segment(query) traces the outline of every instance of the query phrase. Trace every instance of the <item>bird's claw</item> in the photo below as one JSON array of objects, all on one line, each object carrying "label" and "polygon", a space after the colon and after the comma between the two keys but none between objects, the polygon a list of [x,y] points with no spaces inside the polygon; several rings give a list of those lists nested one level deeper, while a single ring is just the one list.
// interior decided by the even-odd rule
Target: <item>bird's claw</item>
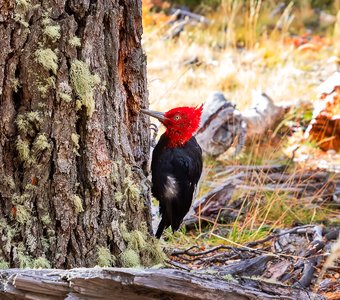
[{"label": "bird's claw", "polygon": [[157,133],[156,134],[158,133],[158,126],[154,123],[150,123],[150,130],[152,130]]},{"label": "bird's claw", "polygon": [[150,143],[152,148],[154,148],[156,145],[156,139],[158,132],[158,126],[156,124],[152,123],[150,123],[150,130],[154,131],[153,132],[153,134],[152,134]]}]

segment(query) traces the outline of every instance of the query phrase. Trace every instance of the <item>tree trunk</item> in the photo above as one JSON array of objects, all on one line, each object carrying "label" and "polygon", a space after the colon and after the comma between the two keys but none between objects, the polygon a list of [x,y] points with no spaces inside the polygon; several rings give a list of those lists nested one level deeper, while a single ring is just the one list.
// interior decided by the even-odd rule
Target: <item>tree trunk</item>
[{"label": "tree trunk", "polygon": [[44,267],[69,268],[83,266],[132,266],[149,263],[161,258],[154,240],[150,238],[149,187],[146,182],[149,153],[148,120],[139,115],[139,108],[147,106],[146,59],[141,47],[141,1],[67,0],[2,0],[0,6],[0,231],[0,266],[5,267]]}]

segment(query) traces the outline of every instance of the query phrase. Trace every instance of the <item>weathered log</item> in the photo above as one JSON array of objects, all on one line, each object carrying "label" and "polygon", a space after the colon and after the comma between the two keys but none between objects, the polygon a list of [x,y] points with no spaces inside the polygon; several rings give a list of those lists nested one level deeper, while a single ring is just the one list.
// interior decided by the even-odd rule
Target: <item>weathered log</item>
[{"label": "weathered log", "polygon": [[266,137],[268,130],[273,130],[276,124],[281,121],[288,108],[275,105],[271,99],[266,94],[254,91],[252,97],[252,107],[242,112],[238,111],[233,104],[224,97],[223,93],[217,92],[213,93],[206,101],[203,112],[201,126],[196,135],[198,142],[201,146],[204,153],[208,155],[217,156],[225,152],[234,144],[236,144],[235,150],[235,154],[239,153],[246,141],[250,142],[256,139]]},{"label": "weathered log", "polygon": [[228,275],[251,276],[259,276],[263,274],[266,268],[268,262],[273,260],[278,257],[274,255],[261,255],[263,256],[258,256],[253,258],[242,260],[239,261],[225,266],[219,266],[214,268],[218,273],[218,275]]},{"label": "weathered log", "polygon": [[332,149],[336,151],[340,151],[340,72],[336,72],[318,87],[319,95],[319,100],[314,102],[313,118],[305,132],[305,138],[317,142],[317,144],[322,150],[326,151]]},{"label": "weathered log", "polygon": [[215,156],[217,156],[223,153],[227,150],[238,140],[235,152],[237,154],[242,148],[245,142],[246,130],[246,125],[240,113],[231,102],[227,101],[222,93],[217,92],[209,96],[204,106],[202,117],[201,126],[196,135],[196,138],[202,149],[204,154]]},{"label": "weathered log", "polygon": [[179,19],[183,19],[188,18],[200,23],[209,24],[211,23],[211,21],[202,15],[196,14],[184,9],[176,8],[172,9],[171,8],[172,17],[176,17],[177,21]]},{"label": "weathered log", "polygon": [[[241,173],[234,176],[230,177],[220,186],[216,188],[195,202],[190,209],[183,222],[187,226],[191,226],[198,222],[199,218],[210,218],[215,217],[219,214],[221,209],[228,212],[229,217],[232,217],[231,213],[235,211],[235,209],[239,207],[240,204],[235,201],[233,203],[229,204],[236,186],[241,183],[241,180],[245,174]],[[237,215],[235,213],[235,218]]]},{"label": "weathered log", "polygon": [[144,269],[95,268],[91,269],[51,270],[34,270],[12,269],[0,271],[0,296],[2,300],[25,299],[47,299],[51,300],[62,299],[132,299],[214,299],[228,299],[233,300],[244,299],[324,299],[322,296],[310,293],[300,289],[278,284],[270,283],[261,280],[245,279],[240,278],[227,281],[212,275],[197,274],[171,269]]}]

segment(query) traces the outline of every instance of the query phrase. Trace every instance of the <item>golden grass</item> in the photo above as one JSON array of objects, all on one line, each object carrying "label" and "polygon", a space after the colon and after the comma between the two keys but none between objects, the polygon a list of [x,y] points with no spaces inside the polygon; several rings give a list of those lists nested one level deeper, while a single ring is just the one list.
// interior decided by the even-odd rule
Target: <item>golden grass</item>
[{"label": "golden grass", "polygon": [[[303,51],[286,42],[290,30],[294,32],[305,32],[304,23],[312,17],[312,8],[307,5],[298,11],[291,2],[282,14],[276,17],[275,21],[269,17],[273,5],[266,1],[250,1],[245,4],[236,0],[221,0],[220,9],[209,13],[207,17],[213,22],[209,25],[186,26],[178,38],[165,39],[168,28],[165,17],[157,23],[153,17],[153,23],[144,29],[143,44],[148,60],[148,83],[150,107],[155,110],[165,111],[176,106],[192,106],[204,103],[209,94],[217,90],[224,92],[226,98],[235,103],[238,109],[243,110],[250,106],[252,90],[260,90],[268,94],[276,103],[295,104],[316,99],[316,87],[320,84],[320,80],[325,78],[335,70],[335,64],[328,59],[334,54],[332,47],[325,45],[317,50]],[[243,207],[248,207],[246,216],[240,213],[236,221],[230,224],[213,224],[205,230],[197,227],[197,232],[185,232],[184,229],[174,235],[169,231],[167,235],[174,245],[198,243],[209,244],[234,242],[243,243],[258,239],[266,235],[275,228],[287,227],[296,223],[307,224],[324,221],[336,217],[327,204],[315,205],[314,201],[319,195],[303,201],[289,197],[283,191],[267,192],[260,190],[256,192],[242,191],[236,192],[244,198]],[[211,182],[217,185],[226,178],[214,178],[217,167],[223,165],[242,164],[246,165],[280,163],[287,161],[292,152],[285,149],[289,146],[286,136],[281,136],[280,140],[260,144],[256,142],[237,158],[231,158],[227,155],[222,155],[218,161],[205,160],[204,176],[199,196],[211,189]],[[299,115],[294,113],[285,121],[298,119]],[[292,165],[290,172],[294,175],[298,170]],[[218,238],[221,227],[223,233],[222,240]],[[293,180],[287,180],[287,186],[293,185]],[[241,44],[246,47],[241,50],[236,47]]]}]

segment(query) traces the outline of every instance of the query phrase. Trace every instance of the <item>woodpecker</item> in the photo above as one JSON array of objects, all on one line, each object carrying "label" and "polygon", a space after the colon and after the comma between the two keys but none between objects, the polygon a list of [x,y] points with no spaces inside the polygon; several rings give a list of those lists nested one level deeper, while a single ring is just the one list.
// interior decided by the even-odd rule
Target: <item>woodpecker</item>
[{"label": "woodpecker", "polygon": [[174,108],[164,113],[142,109],[141,112],[158,119],[166,128],[165,132],[161,137],[154,149],[152,155],[151,169],[152,175],[152,194],[160,202],[160,208],[161,220],[155,236],[159,239],[165,229],[171,226],[173,232],[179,228],[182,221],[189,210],[192,202],[194,193],[202,172],[203,161],[202,160],[202,151],[194,136],[193,136],[198,129],[202,113],[203,105],[199,107],[180,107]]}]

